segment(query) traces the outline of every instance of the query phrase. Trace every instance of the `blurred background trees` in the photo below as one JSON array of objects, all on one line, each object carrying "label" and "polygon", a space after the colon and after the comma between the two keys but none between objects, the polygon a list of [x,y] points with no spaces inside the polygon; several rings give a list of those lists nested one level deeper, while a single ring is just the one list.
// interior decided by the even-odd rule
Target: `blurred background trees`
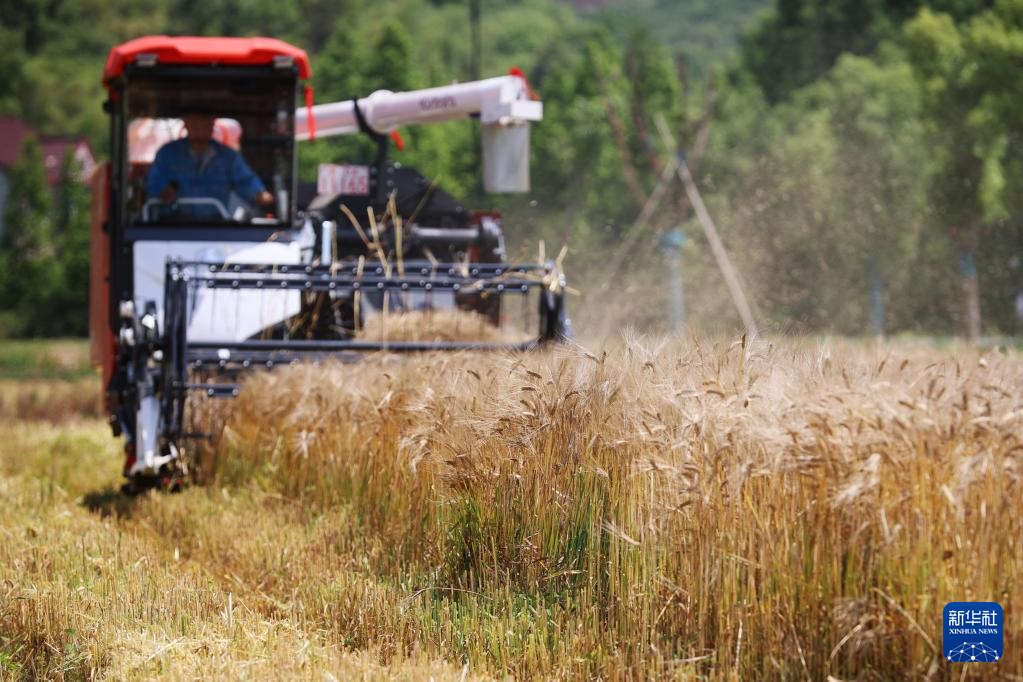
[{"label": "blurred background trees", "polygon": [[[870,334],[910,332],[972,335],[1020,333],[1015,301],[1023,286],[1023,162],[1019,154],[1023,89],[1023,0],[619,0],[482,0],[482,72],[486,77],[522,67],[545,102],[545,120],[533,129],[533,188],[530,197],[481,196],[473,122],[401,131],[409,144],[400,161],[416,166],[472,205],[503,209],[513,256],[531,256],[542,238],[549,254],[568,242],[570,274],[584,293],[574,304],[585,330],[587,311],[620,303],[627,311],[618,322],[654,329],[667,329],[662,254],[680,248],[689,329],[736,329],[727,293],[680,185],[673,180],[648,225],[633,225],[665,162],[684,152],[765,329]],[[465,0],[333,0],[150,0],[1,2],[0,115],[20,115],[41,133],[86,134],[101,154],[107,142],[99,74],[109,46],[141,34],[271,35],[302,45],[312,54],[317,100],[326,101],[471,77],[469,3]],[[2,333],[80,333],[84,330],[88,203],[80,183],[43,198],[27,145],[11,176],[7,231],[0,240]],[[303,179],[312,179],[318,162],[369,159],[373,151],[365,139],[332,140],[303,145],[300,158]],[[65,326],[49,326],[29,313],[79,307]],[[612,291],[605,286],[603,265],[617,252],[624,264]],[[657,129],[662,118],[679,148],[670,148]],[[662,239],[668,233],[688,235],[683,241]]]}]

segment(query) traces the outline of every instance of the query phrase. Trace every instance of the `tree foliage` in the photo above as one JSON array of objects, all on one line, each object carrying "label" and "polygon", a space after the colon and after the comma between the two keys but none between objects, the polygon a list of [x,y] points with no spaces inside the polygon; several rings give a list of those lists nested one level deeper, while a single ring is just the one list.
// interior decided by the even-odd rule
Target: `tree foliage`
[{"label": "tree foliage", "polygon": [[6,303],[0,322],[6,334],[33,334],[47,331],[49,325],[47,319],[57,313],[48,306],[55,287],[60,285],[60,274],[54,246],[54,229],[52,217],[51,195],[48,188],[39,145],[32,135],[24,140],[19,158],[10,170],[10,192],[5,211],[5,228],[0,247],[0,299]]},{"label": "tree foliage", "polygon": [[[545,102],[545,121],[532,129],[532,194],[527,197],[485,196],[479,188],[477,123],[470,121],[400,131],[409,146],[393,158],[415,166],[469,203],[504,210],[513,255],[533,256],[536,239],[570,244],[572,274],[603,303],[604,263],[622,260],[631,322],[656,327],[662,324],[663,279],[657,261],[661,234],[680,225],[689,236],[682,253],[691,321],[709,327],[733,325],[725,288],[682,189],[672,180],[648,225],[633,225],[667,160],[684,152],[762,319],[780,329],[826,330],[852,334],[902,331],[957,332],[974,303],[988,332],[1018,332],[1012,300],[1023,286],[1019,249],[1023,239],[1023,167],[1018,103],[1023,95],[1023,0],[731,0],[678,3],[661,0],[637,0],[579,16],[557,0],[483,0],[483,74],[492,76],[520,66]],[[0,114],[22,115],[43,133],[85,133],[99,150],[106,147],[99,75],[108,46],[143,33],[271,35],[293,41],[311,51],[317,102],[467,79],[470,73],[469,7],[462,0],[338,0],[145,0],[0,2],[5,24],[0,29]],[[21,290],[18,282],[38,277],[83,292],[87,219],[79,186],[57,194],[48,207],[38,190],[37,173],[28,161],[11,173],[20,186],[15,228],[0,251],[10,273],[30,266],[16,258],[14,240],[34,240],[62,256],[34,260],[39,272],[3,275],[3,308],[83,307],[83,301],[45,286]],[[300,173],[310,181],[319,162],[370,161],[376,149],[367,138],[319,140],[300,148]],[[966,301],[959,282],[976,270],[974,302]],[[664,121],[680,149],[664,143],[656,122]]]}]

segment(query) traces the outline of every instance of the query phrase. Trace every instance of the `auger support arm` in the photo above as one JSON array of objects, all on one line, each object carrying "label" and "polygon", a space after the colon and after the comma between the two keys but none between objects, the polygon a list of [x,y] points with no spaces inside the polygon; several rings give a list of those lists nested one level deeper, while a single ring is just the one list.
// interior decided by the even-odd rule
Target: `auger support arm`
[{"label": "auger support arm", "polygon": [[478,118],[484,129],[482,136],[485,190],[493,192],[524,192],[529,190],[529,123],[543,119],[543,104],[535,98],[525,77],[519,74],[406,92],[377,91],[367,97],[295,109],[295,134],[298,141],[327,137],[364,133],[380,139],[400,127]]},{"label": "auger support arm", "polygon": [[[402,126],[436,123],[478,117],[483,125],[519,125],[543,119],[543,103],[532,98],[527,81],[521,76],[509,75],[476,81],[405,92],[377,91],[367,97],[313,106],[311,110],[315,125],[315,138],[355,134],[365,132],[360,124],[357,107],[370,131],[384,136]],[[309,122],[311,109],[303,107],[296,109],[295,124],[296,139],[300,141],[311,139]]]}]

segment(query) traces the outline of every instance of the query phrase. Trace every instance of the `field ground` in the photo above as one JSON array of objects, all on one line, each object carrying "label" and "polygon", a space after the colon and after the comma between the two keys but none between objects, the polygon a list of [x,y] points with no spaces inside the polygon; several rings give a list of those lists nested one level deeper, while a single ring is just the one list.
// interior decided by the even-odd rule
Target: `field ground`
[{"label": "field ground", "polygon": [[[1023,365],[1016,351],[781,341],[748,347],[741,343],[665,345],[642,343],[594,355],[580,349],[524,358],[462,355],[408,360],[378,358],[356,367],[299,368],[253,380],[227,414],[223,404],[199,406],[203,420],[224,426],[215,451],[197,453],[206,484],[175,494],[121,497],[119,447],[98,414],[96,379],[85,370],[82,344],[16,345],[0,350],[0,678],[369,679],[557,678],[800,679],[1020,679],[1023,674],[1023,500],[1019,488],[1023,450]],[[998,664],[950,665],[941,658],[941,607],[952,600],[999,600],[1006,612],[1005,658]]]}]

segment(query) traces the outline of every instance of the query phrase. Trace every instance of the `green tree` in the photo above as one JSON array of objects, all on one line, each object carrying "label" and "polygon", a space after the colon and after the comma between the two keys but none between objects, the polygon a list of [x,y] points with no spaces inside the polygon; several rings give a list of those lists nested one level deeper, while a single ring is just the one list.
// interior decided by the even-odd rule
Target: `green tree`
[{"label": "green tree", "polygon": [[928,157],[921,114],[921,94],[910,66],[899,54],[877,60],[845,54],[839,60],[826,82],[826,101],[821,103],[829,112],[836,143],[836,195],[834,199],[834,220],[845,230],[841,243],[847,253],[845,263],[856,271],[855,277],[864,302],[871,299],[870,328],[875,334],[883,334],[886,326],[885,306],[889,283],[904,291],[917,289],[905,266],[914,251],[927,214]]},{"label": "green tree", "polygon": [[888,10],[895,3],[886,3],[881,0],[776,0],[775,11],[764,18],[758,26],[745,37],[742,47],[744,65],[753,75],[771,102],[777,102],[826,73],[842,53],[868,54],[876,47],[888,25]]},{"label": "green tree", "polygon": [[871,55],[885,39],[895,37],[902,23],[916,14],[920,7],[935,7],[961,19],[982,10],[991,4],[990,0],[775,0],[774,11],[768,14],[742,39],[742,55],[744,67],[753,75],[771,102],[777,102],[824,75],[843,54]]},{"label": "green tree", "polygon": [[[765,319],[780,328],[828,329],[853,334],[903,327],[916,309],[906,303],[921,293],[923,279],[907,266],[916,255],[926,216],[926,193],[929,177],[918,84],[909,65],[895,49],[873,58],[843,55],[825,77],[791,94],[786,101],[771,107],[759,95],[759,88],[741,77],[731,82],[720,103],[720,120],[712,130],[712,145],[700,177],[727,243],[734,245],[734,258],[746,277]],[[713,264],[700,262],[693,270],[711,277]]]},{"label": "green tree", "polygon": [[5,335],[33,335],[47,328],[47,319],[60,314],[49,307],[52,292],[61,285],[53,238],[52,201],[46,178],[39,146],[33,135],[25,139],[18,158],[10,172],[10,191],[5,212],[5,231],[0,242],[0,307],[3,311],[2,330]]},{"label": "green tree", "polygon": [[62,319],[57,319],[47,332],[63,336],[83,336],[88,334],[90,262],[90,230],[91,226],[90,197],[88,189],[80,175],[81,169],[70,151],[64,159],[61,171],[61,179],[54,215],[56,232],[54,240],[62,285],[55,292],[51,304],[52,309],[62,311]]},{"label": "green tree", "polygon": [[754,25],[764,10],[772,5],[771,0],[687,0],[683,3],[676,0],[630,0],[626,2],[613,3],[596,15],[596,19],[625,39],[637,26],[645,29],[656,44],[668,46],[672,52],[680,56],[697,76],[704,77],[717,65],[728,60],[744,32]]},{"label": "green tree", "polygon": [[349,22],[343,20],[336,23],[327,40],[323,51],[316,55],[314,62],[313,79],[318,99],[325,101],[338,101],[368,94],[364,85],[363,68],[368,50],[361,33],[353,29]]},{"label": "green tree", "polygon": [[[1006,233],[1018,237],[1018,229],[1013,229],[1009,207],[1023,190],[1023,174],[1018,163],[1020,116],[1011,103],[1023,86],[1017,64],[1023,56],[1023,4],[1018,0],[1001,0],[991,9],[958,26],[951,15],[925,10],[906,27],[907,44],[925,93],[926,109],[938,170],[931,196],[941,220],[958,253],[963,301],[962,316],[968,338],[976,338],[981,332],[981,277],[989,264],[980,259],[988,251],[984,242],[1006,243]],[[1001,292],[1000,298],[1008,299],[1011,292]]]},{"label": "green tree", "polygon": [[303,17],[301,16],[299,3],[273,0],[170,0],[167,2],[170,28],[173,32],[186,35],[235,36],[269,35],[296,42],[302,33]]},{"label": "green tree", "polygon": [[362,70],[364,74],[363,81],[371,90],[384,89],[395,91],[406,91],[419,87],[419,78],[413,63],[411,41],[404,27],[396,21],[388,21],[383,27],[371,50],[369,57]]},{"label": "green tree", "polygon": [[0,81],[0,115],[17,115],[20,111],[19,95],[24,91],[24,56],[21,44],[21,37],[16,31],[0,26],[0,72],[5,76]]}]

